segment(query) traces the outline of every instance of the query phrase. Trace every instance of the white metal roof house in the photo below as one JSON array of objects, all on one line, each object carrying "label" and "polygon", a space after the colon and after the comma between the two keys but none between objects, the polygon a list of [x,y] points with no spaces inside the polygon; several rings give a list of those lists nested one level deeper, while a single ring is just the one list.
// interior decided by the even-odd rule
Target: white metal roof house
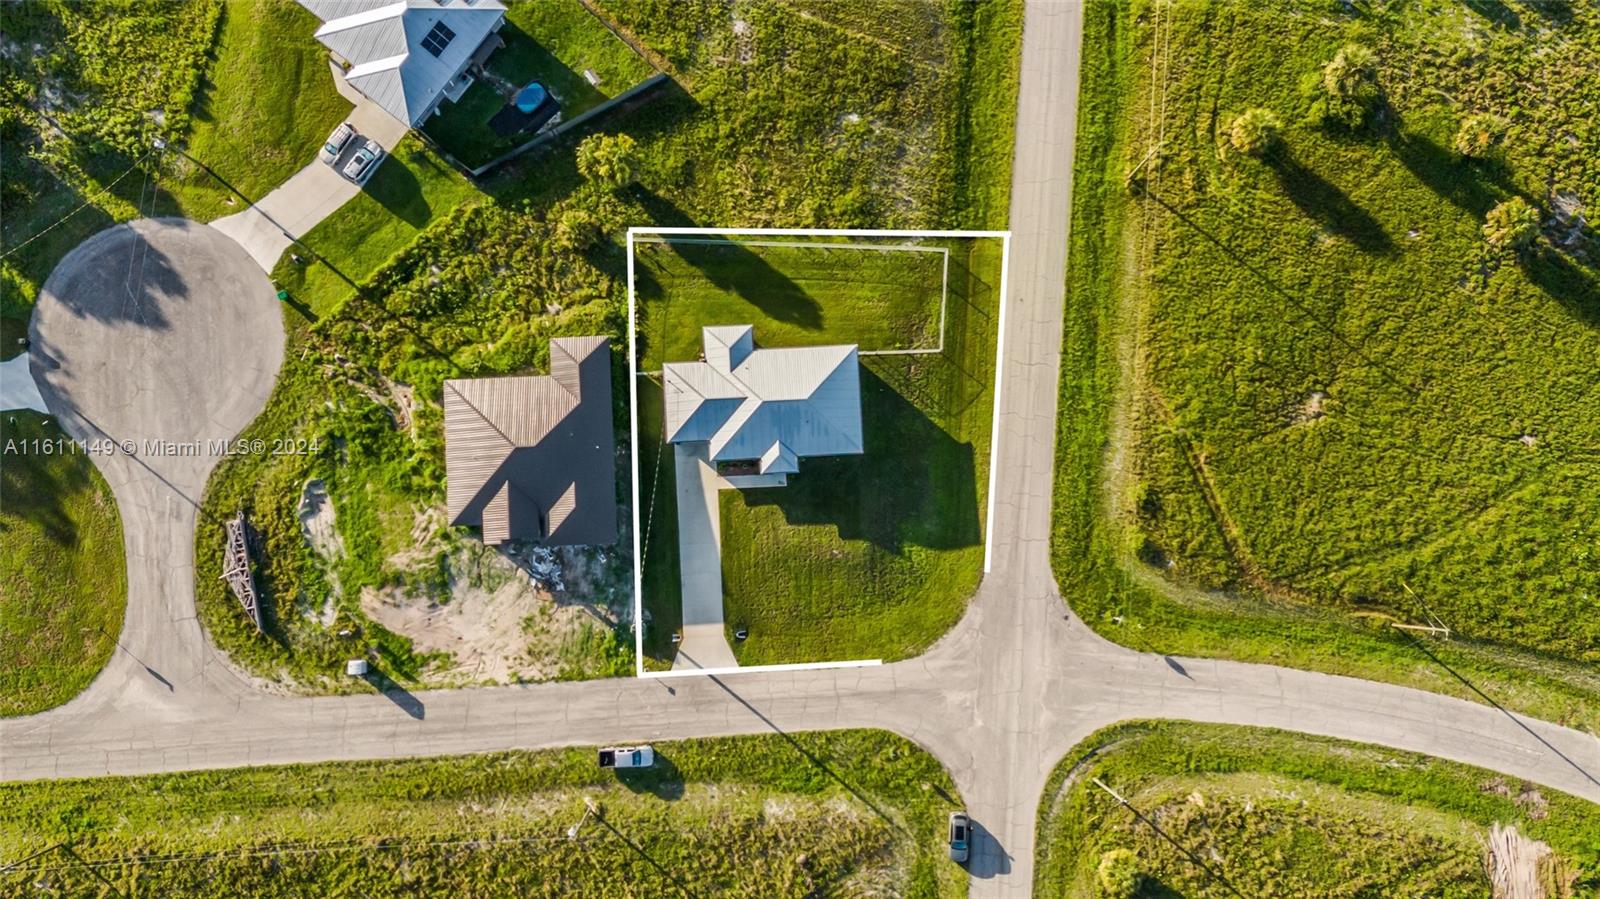
[{"label": "white metal roof house", "polygon": [[863,452],[858,346],[852,345],[757,349],[751,325],[703,327],[704,362],[667,363],[663,368],[667,441],[676,444],[705,442],[712,462],[751,462],[762,475],[797,473],[799,460],[806,457],[859,454]]},{"label": "white metal roof house", "polygon": [[346,68],[344,78],[348,84],[409,127],[417,127],[436,111],[443,99],[457,100],[472,82],[471,67],[482,62],[502,43],[496,34],[505,22],[505,6],[498,0],[298,0],[324,23],[314,34]]}]

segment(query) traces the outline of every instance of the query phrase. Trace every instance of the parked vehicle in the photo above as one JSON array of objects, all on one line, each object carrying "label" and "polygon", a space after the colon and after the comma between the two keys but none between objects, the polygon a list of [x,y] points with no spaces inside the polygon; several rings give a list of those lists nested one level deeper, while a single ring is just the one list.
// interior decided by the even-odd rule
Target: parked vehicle
[{"label": "parked vehicle", "polygon": [[949,817],[949,858],[958,863],[965,863],[969,859],[971,836],[971,826],[969,818],[965,812],[952,812]]},{"label": "parked vehicle", "polygon": [[339,157],[351,140],[359,135],[349,123],[341,123],[329,136],[319,154],[321,161],[330,166],[336,164]]},{"label": "parked vehicle", "polygon": [[599,750],[599,765],[601,769],[618,768],[641,768],[653,766],[654,760],[653,748],[647,745],[638,747],[604,748]]},{"label": "parked vehicle", "polygon": [[342,174],[348,179],[358,184],[364,184],[380,164],[385,154],[381,146],[374,140],[368,138],[356,150],[345,165]]}]

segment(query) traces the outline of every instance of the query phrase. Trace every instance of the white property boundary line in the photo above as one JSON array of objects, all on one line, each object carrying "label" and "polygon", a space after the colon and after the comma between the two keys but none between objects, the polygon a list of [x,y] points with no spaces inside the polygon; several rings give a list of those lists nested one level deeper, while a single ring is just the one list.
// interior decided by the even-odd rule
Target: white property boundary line
[{"label": "white property boundary line", "polygon": [[[720,676],[752,672],[794,671],[873,667],[883,664],[879,659],[674,670],[650,672],[643,667],[642,586],[642,534],[640,529],[638,396],[637,309],[635,290],[634,249],[636,237],[649,242],[649,235],[741,235],[826,237],[975,238],[999,238],[1002,242],[995,376],[985,524],[984,575],[991,573],[997,476],[999,465],[1000,418],[1005,356],[1005,331],[1007,316],[1010,231],[954,230],[813,229],[666,227],[630,227],[626,233],[628,317],[628,362],[632,519],[635,662],[637,678],[665,678],[695,676]],[[944,342],[942,309],[940,345]]]},{"label": "white property boundary line", "polygon": [[[941,297],[938,328],[938,342],[935,348],[886,349],[858,351],[861,356],[918,355],[938,355],[944,352],[948,303],[950,250],[946,247],[928,247],[912,245],[876,245],[791,241],[739,241],[742,246],[807,249],[832,249],[877,252],[909,252],[936,253],[941,255]],[[631,243],[646,243],[666,245],[683,244],[706,246],[726,245],[729,241],[689,238],[673,239],[669,237],[633,237]],[[659,370],[638,372],[642,375],[653,376],[662,374]],[[735,233],[731,231],[716,231],[717,235]]]}]

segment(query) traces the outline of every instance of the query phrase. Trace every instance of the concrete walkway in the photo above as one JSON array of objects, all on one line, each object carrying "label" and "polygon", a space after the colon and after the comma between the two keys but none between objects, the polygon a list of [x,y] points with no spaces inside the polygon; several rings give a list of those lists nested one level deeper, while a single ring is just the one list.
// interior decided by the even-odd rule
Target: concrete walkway
[{"label": "concrete walkway", "polygon": [[[270,273],[294,239],[302,237],[330,214],[361,192],[361,187],[343,177],[334,167],[313,158],[308,164],[279,187],[240,212],[214,221],[211,226],[237,241],[266,272]],[[392,151],[408,131],[404,125],[367,99],[355,94],[358,100],[347,121],[364,137],[374,138],[386,151]],[[343,78],[335,75],[335,83],[343,87]]]},{"label": "concrete walkway", "polygon": [[719,491],[721,479],[709,461],[706,443],[676,444],[674,449],[680,578],[682,605],[683,642],[679,645],[673,669],[736,667],[737,662],[726,639],[721,568]]},{"label": "concrete walkway", "polygon": [[0,411],[24,409],[48,413],[47,408],[31,373],[28,354],[24,353],[0,363]]},{"label": "concrete walkway", "polygon": [[[84,694],[63,707],[25,718],[0,720],[0,780],[123,774],[325,760],[382,758],[849,727],[887,728],[921,744],[949,769],[974,819],[973,897],[1026,896],[1032,892],[1035,817],[1045,776],[1073,745],[1098,728],[1132,718],[1167,718],[1268,726],[1390,746],[1472,764],[1600,802],[1600,738],[1493,707],[1408,688],[1271,666],[1151,655],[1103,641],[1070,615],[1049,568],[1050,510],[1081,7],[1029,0],[1026,12],[1011,218],[1013,232],[1002,426],[995,477],[994,564],[965,618],[924,656],[876,668],[747,672],[662,683],[634,678],[448,691],[300,698],[253,693],[221,665],[202,663],[211,653],[193,619],[189,545],[167,546],[185,531],[181,495],[205,480],[189,470],[175,489],[154,477],[112,479],[129,536],[130,598],[126,648]],[[247,358],[224,384],[184,385],[203,366],[179,360],[172,380],[151,379],[136,402],[172,415],[187,391],[202,391],[194,428],[227,433],[251,407],[223,401],[233,390],[264,398],[272,374]],[[271,304],[258,301],[259,283],[247,292],[239,330],[225,322],[172,324],[184,333],[248,334]],[[73,357],[85,368],[123,366],[149,348],[94,342]],[[158,354],[214,345],[207,340],[157,345]],[[172,304],[169,315],[199,314],[217,304]],[[160,370],[166,354],[138,364]],[[162,585],[143,585],[146,574],[168,578]],[[71,399],[95,400],[96,392],[71,392]],[[50,329],[64,342],[71,331]]]}]

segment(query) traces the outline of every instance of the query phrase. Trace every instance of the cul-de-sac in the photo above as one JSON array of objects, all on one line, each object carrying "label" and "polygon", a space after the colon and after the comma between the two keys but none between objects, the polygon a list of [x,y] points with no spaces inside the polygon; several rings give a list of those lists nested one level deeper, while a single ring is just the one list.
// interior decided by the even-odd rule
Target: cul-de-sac
[{"label": "cul-de-sac", "polygon": [[1600,5],[1578,0],[8,0],[0,5],[0,897],[1071,897],[1075,899],[1582,899],[1600,895]]}]

